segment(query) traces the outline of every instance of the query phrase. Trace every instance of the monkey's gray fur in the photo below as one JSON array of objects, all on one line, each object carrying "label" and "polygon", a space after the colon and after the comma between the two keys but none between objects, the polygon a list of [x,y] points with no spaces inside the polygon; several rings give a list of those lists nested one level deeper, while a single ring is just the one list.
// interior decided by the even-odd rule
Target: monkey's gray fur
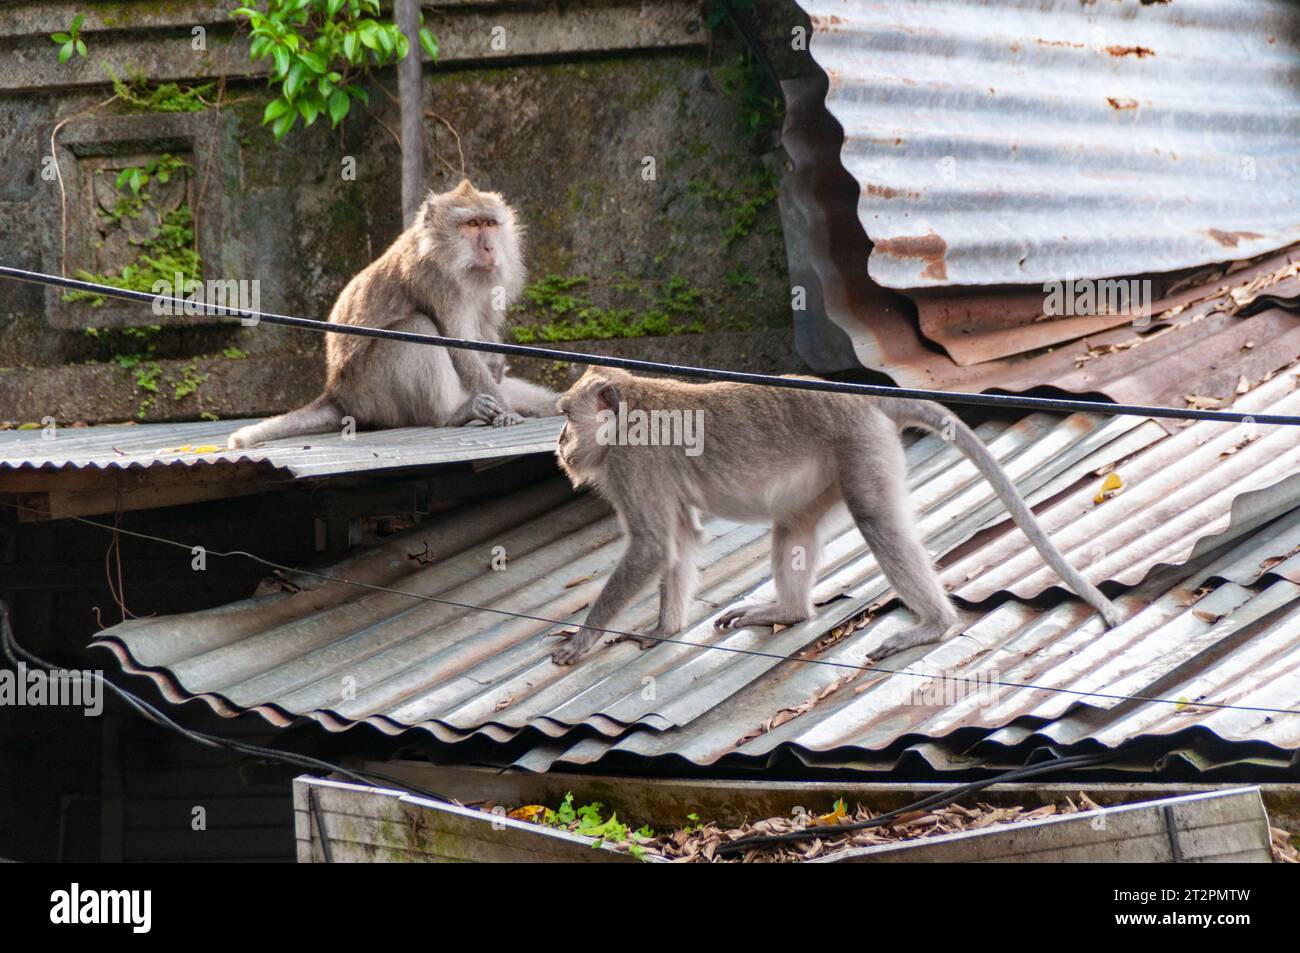
[{"label": "monkey's gray fur", "polygon": [[[497,193],[479,192],[465,179],[455,190],[427,196],[414,221],[377,260],[361,271],[345,286],[329,316],[330,322],[498,342],[506,311],[519,296],[526,278],[521,253],[521,229],[512,210]],[[326,342],[326,384],[323,394],[302,408],[237,430],[227,442],[234,449],[269,440],[339,428],[345,417],[352,417],[358,427],[459,426],[479,419],[499,427],[519,423],[523,417],[553,414],[556,393],[506,374],[503,357],[456,349],[329,333]]]},{"label": "monkey's gray fur", "polygon": [[[772,568],[777,599],[735,606],[718,617],[718,626],[792,625],[809,618],[821,549],[818,527],[832,506],[844,501],[891,586],[916,618],[916,626],[886,639],[872,656],[878,658],[942,639],[958,618],[924,547],[909,497],[900,429],[915,427],[951,435],[957,448],[977,466],[1046,563],[1112,627],[1122,622],[1121,612],[1068,562],[1048,537],[998,462],[970,428],[939,404],[911,399],[885,399],[728,383],[692,383],[635,376],[619,370],[590,368],[557,403],[566,420],[556,455],[574,485],[592,485],[612,503],[627,540],[627,550],[587,615],[586,626],[552,653],[556,664],[570,664],[580,657],[635,597],[660,580],[660,621],[649,636],[672,637],[684,627],[697,582],[695,559],[701,540],[697,515],[703,513],[741,522],[773,523]],[[622,446],[600,441],[601,411],[617,412],[621,404],[630,410],[703,410],[703,453],[690,457],[678,446]],[[797,546],[807,555],[800,570],[792,556]]]}]

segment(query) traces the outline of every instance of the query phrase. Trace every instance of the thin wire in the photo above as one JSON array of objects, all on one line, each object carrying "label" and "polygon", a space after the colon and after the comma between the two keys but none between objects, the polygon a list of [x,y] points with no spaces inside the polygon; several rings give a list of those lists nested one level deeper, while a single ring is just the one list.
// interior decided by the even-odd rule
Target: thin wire
[{"label": "thin wire", "polygon": [[[451,799],[380,772],[355,770],[307,755],[282,751],[235,740],[185,727],[172,719],[156,707],[116,684],[95,670],[76,670],[80,678],[88,677],[108,688],[145,718],[208,747],[229,749],[248,755],[286,762],[295,766],[339,773],[361,782],[379,781],[436,800],[453,803]],[[0,651],[16,669],[20,664],[20,659],[52,672],[69,671],[38,656],[17,643],[9,619],[9,607],[0,599]]]},{"label": "thin wire", "polygon": [[811,391],[879,397],[935,400],[940,402],[1070,413],[1087,412],[1113,416],[1127,415],[1171,419],[1300,426],[1300,416],[1118,404],[1095,401],[942,391],[781,376],[583,353],[525,345],[465,339],[330,322],[200,302],[31,271],[0,265],[0,276],[145,303],[170,305],[174,313],[198,312],[210,316],[251,318],[261,322],[320,332],[342,334],[515,356],[568,362],[706,380]]},{"label": "thin wire", "polygon": [[[362,589],[387,593],[472,611],[487,612],[524,620],[540,622],[563,628],[578,628],[637,640],[644,639],[696,649],[719,651],[779,661],[790,661],[872,673],[902,675],[970,685],[1024,689],[1116,701],[1130,701],[1273,714],[1300,714],[1300,710],[1245,706],[1202,701],[1193,702],[1145,696],[1095,692],[1009,681],[884,668],[873,664],[869,666],[844,661],[788,655],[738,647],[694,642],[668,637],[630,632],[487,606],[476,605],[345,578],[314,570],[287,566],[243,550],[219,551],[204,547],[205,554],[223,557],[242,556],[263,565],[283,572],[304,574]],[[196,547],[176,540],[112,526],[82,517],[72,516],[63,518],[110,531],[183,549],[191,553]],[[42,510],[1,500],[0,505],[44,515]]]},{"label": "thin wire", "polygon": [[[307,755],[273,749],[203,732],[183,726],[152,705],[93,670],[77,670],[81,678],[88,676],[108,688],[144,718],[206,747],[231,750],[243,754],[319,771],[333,772],[363,783],[381,782],[394,788],[447,804],[461,803],[407,781],[374,770],[358,771]],[[1080,761],[1099,763],[1120,757],[1118,752],[1068,757],[1043,764],[1023,767],[935,794],[917,802],[868,820],[847,825],[824,826],[778,835],[747,838],[719,848],[719,854],[726,855],[788,841],[848,833],[862,828],[882,825],[908,811],[950,803],[966,795],[998,783],[1069,767],[1090,766]],[[36,655],[17,643],[10,622],[8,605],[0,599],[0,651],[16,669],[25,661],[51,672],[68,671]],[[309,793],[310,804],[327,862],[332,854],[313,789]]]}]

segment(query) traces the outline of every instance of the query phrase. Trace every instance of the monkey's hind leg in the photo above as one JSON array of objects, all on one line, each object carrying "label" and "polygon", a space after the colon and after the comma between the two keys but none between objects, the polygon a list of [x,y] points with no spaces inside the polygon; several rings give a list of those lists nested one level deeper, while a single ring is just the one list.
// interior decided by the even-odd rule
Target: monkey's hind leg
[{"label": "monkey's hind leg", "polygon": [[288,413],[240,428],[229,436],[227,446],[232,449],[246,448],[258,443],[295,435],[324,432],[339,427],[342,421],[342,413],[336,404],[324,394],[308,404]]},{"label": "monkey's hind leg", "polygon": [[880,659],[912,647],[937,642],[942,639],[957,621],[958,617],[925,548],[912,509],[905,476],[905,465],[901,445],[896,438],[876,447],[872,470],[865,469],[860,455],[847,455],[840,474],[841,489],[849,509],[888,582],[917,620],[917,625],[885,639],[871,657]]}]

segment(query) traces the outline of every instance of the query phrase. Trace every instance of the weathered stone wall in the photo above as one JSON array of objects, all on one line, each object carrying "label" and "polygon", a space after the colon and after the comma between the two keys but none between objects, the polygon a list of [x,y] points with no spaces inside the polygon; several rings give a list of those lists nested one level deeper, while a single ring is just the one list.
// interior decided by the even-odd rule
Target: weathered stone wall
[{"label": "weathered stone wall", "polygon": [[[427,4],[425,21],[441,41],[440,62],[426,65],[426,104],[440,116],[425,124],[428,187],[450,188],[463,174],[511,199],[528,227],[527,255],[534,285],[515,319],[521,340],[628,355],[711,362],[748,369],[795,370],[784,247],[775,198],[781,163],[765,130],[753,131],[734,61],[742,46],[736,35],[710,34],[703,4],[676,0],[498,4],[479,1]],[[182,204],[190,207],[205,278],[258,280],[262,309],[324,318],[338,290],[396,236],[401,218],[397,107],[378,85],[397,90],[391,68],[372,77],[370,112],[355,110],[337,131],[320,122],[276,144],[260,120],[269,93],[227,11],[238,4],[195,1],[165,3],[5,3],[0,25],[0,261],[49,272],[77,268],[98,272],[125,246],[113,229],[150,227]],[[37,286],[0,281],[0,422],[124,420],[262,415],[287,409],[317,393],[322,375],[318,335],[268,327],[242,328],[199,318],[154,318],[146,308],[72,301]],[[161,206],[139,220],[104,223],[116,172],[164,154],[186,159]],[[218,83],[201,95],[211,107],[177,113],[127,109],[113,94],[105,70],[188,86]],[[89,57],[60,65],[49,37],[82,12]],[[562,386],[573,368],[526,364],[519,369]],[[782,11],[766,32],[785,35],[800,16],[791,4],[770,4]],[[195,25],[205,28],[205,50],[191,48]],[[505,50],[492,48],[492,27],[504,27]],[[644,176],[646,156],[654,159],[654,178]],[[64,184],[51,177],[53,154]]]}]

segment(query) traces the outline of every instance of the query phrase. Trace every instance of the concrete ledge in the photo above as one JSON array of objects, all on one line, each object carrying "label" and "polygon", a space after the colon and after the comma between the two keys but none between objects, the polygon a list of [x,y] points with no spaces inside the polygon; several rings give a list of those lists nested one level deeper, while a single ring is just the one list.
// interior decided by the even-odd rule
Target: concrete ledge
[{"label": "concrete ledge", "polygon": [[[124,78],[130,70],[143,70],[154,82],[210,80],[224,74],[231,79],[265,76],[269,61],[249,62],[247,31],[234,36],[233,5],[196,0],[189,4],[122,3],[110,10],[70,3],[8,5],[0,30],[0,91],[11,91],[108,85],[104,64]],[[502,63],[531,58],[696,46],[707,44],[710,34],[701,18],[699,4],[688,0],[589,0],[571,3],[540,2],[505,6],[487,2],[425,3],[425,22],[439,40],[439,67]],[[63,30],[81,12],[87,14],[82,29],[89,55],[60,65],[49,34]],[[192,28],[201,25],[207,30],[205,51],[192,50]],[[504,38],[494,45],[494,35]]]}]

